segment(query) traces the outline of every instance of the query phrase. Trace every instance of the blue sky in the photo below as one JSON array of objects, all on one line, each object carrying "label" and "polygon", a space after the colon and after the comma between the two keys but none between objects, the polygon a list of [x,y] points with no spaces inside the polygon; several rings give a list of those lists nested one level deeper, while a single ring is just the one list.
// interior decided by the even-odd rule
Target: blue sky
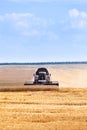
[{"label": "blue sky", "polygon": [[87,1],[85,0],[2,0],[0,3],[0,62],[46,62],[65,61],[87,61]]}]

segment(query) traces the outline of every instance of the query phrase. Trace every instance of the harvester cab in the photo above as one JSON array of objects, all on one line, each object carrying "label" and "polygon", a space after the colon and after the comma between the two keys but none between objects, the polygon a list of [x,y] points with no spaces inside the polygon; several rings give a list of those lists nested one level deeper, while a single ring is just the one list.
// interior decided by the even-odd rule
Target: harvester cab
[{"label": "harvester cab", "polygon": [[50,81],[50,76],[51,76],[46,68],[39,68],[36,72],[36,74],[34,74],[34,82],[35,84],[39,83],[40,84],[45,83],[49,83]]}]

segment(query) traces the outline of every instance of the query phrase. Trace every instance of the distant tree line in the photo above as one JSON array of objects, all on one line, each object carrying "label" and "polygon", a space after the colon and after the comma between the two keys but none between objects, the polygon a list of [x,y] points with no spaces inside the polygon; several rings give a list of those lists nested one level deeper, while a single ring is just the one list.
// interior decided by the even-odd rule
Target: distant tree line
[{"label": "distant tree line", "polygon": [[71,61],[73,62],[69,61],[71,62],[36,62],[28,63],[30,62],[24,63],[17,63],[19,62],[15,63],[17,62],[7,63],[0,63],[0,65],[48,65],[52,64],[50,65],[63,64],[87,64],[87,61],[80,61],[76,62],[78,61],[75,62]]}]

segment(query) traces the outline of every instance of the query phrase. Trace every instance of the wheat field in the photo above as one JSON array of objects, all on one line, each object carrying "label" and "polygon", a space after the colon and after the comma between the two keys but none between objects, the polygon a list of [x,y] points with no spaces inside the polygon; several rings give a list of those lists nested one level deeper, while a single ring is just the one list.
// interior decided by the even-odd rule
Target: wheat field
[{"label": "wheat field", "polygon": [[[48,67],[52,75],[52,80],[58,80],[60,84],[59,88],[51,90],[50,88],[48,92],[48,90],[38,89],[32,91],[28,89],[30,88],[25,87],[23,84],[27,79],[32,80],[32,76],[30,75],[35,72],[36,68],[31,67],[27,68],[21,67],[23,68],[15,67],[10,68],[4,67],[0,68],[0,130],[87,130],[87,92],[86,83],[87,85],[86,77],[86,73],[87,67],[69,67],[67,68],[63,66],[62,69],[60,66],[59,68],[53,67]],[[44,86],[36,86],[39,88],[44,87]],[[78,83],[77,81],[75,78],[78,78]]]},{"label": "wheat field", "polygon": [[35,91],[31,92],[27,91],[23,92],[1,92],[0,95],[0,130],[45,130],[43,129],[50,130],[86,130],[87,128],[87,89],[77,89],[71,88],[73,89],[66,88],[62,88],[58,90],[60,91]]}]

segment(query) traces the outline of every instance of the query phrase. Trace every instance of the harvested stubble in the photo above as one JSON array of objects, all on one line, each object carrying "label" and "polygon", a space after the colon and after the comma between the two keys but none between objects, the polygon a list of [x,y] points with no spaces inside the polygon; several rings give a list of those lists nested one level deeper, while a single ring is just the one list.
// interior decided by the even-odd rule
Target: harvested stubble
[{"label": "harvested stubble", "polygon": [[36,91],[16,92],[0,92],[0,129],[3,130],[45,130],[43,129],[50,130],[86,130],[87,128],[87,89],[83,88],[85,89],[63,88],[62,88],[58,90],[60,91]]}]

